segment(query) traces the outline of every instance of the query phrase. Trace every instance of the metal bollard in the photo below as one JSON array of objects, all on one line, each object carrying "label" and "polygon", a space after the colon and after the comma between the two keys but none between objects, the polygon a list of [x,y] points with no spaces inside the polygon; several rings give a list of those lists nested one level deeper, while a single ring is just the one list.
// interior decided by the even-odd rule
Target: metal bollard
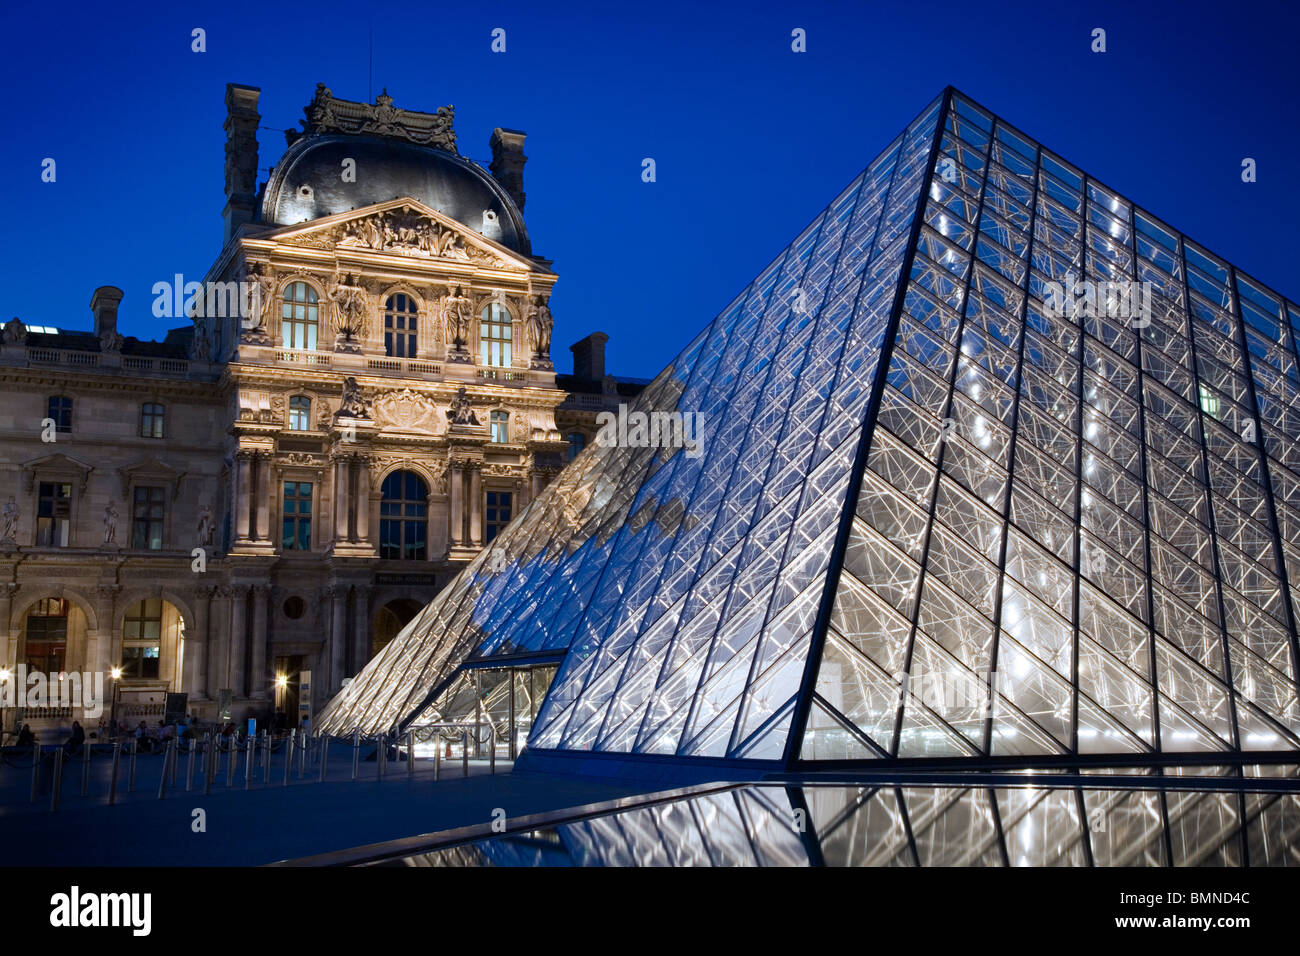
[{"label": "metal bollard", "polygon": [[377,779],[382,781],[384,777],[386,759],[387,759],[387,734],[380,734],[378,737],[378,749],[376,753],[377,773]]},{"label": "metal bollard", "polygon": [[33,744],[33,771],[31,787],[31,794],[30,798],[31,802],[35,802],[38,796],[39,786],[39,778],[41,759],[40,744]]},{"label": "metal bollard", "polygon": [[172,761],[175,755],[175,740],[173,739],[168,741],[163,756],[164,760],[160,777],[160,781],[158,791],[158,799],[164,799],[166,794],[169,772]]},{"label": "metal bollard", "polygon": [[408,730],[407,735],[407,751],[408,773],[408,778],[413,777],[415,772],[415,736],[413,730]]},{"label": "metal bollard", "polygon": [[293,761],[296,733],[291,732],[285,742],[285,758],[282,785],[287,786],[289,782],[290,771]]},{"label": "metal bollard", "polygon": [[245,740],[245,770],[244,781],[245,789],[248,790],[251,785],[252,769],[255,753],[255,735],[247,734]]},{"label": "metal bollard", "polygon": [[88,742],[83,749],[83,768],[82,775],[81,796],[84,797],[88,796],[89,790],[90,768],[90,764],[93,748]]},{"label": "metal bollard", "polygon": [[440,767],[442,755],[442,743],[441,736],[435,730],[434,739],[434,782],[438,781],[440,774]]},{"label": "metal bollard", "polygon": [[489,722],[489,738],[490,748],[489,755],[490,773],[495,775],[496,735],[495,726]]},{"label": "metal bollard", "polygon": [[329,752],[329,739],[328,735],[321,735],[317,737],[320,750],[320,766],[318,782],[324,782],[327,778],[327,764]]},{"label": "metal bollard", "polygon": [[61,792],[63,761],[64,751],[62,746],[56,746],[53,757],[53,769],[51,799],[51,810],[56,812],[59,808],[59,803]]},{"label": "metal bollard", "polygon": [[113,752],[109,794],[109,805],[115,804],[116,800],[116,793],[119,774],[120,759],[122,746],[120,742],[114,742],[113,747]]},{"label": "metal bollard", "polygon": [[352,773],[352,780],[356,781],[358,774],[359,758],[360,736],[359,729],[354,729],[353,740]]},{"label": "metal bollard", "polygon": [[128,777],[128,793],[133,793],[134,789],[137,754],[139,742],[138,738],[132,738]]},{"label": "metal bollard", "polygon": [[298,779],[302,779],[305,774],[309,743],[309,739],[305,729],[299,728],[300,737]]},{"label": "metal bollard", "polygon": [[469,732],[467,729],[462,731],[462,744],[463,748],[462,759],[462,775],[467,778],[469,767]]},{"label": "metal bollard", "polygon": [[176,785],[179,761],[179,738],[173,736],[170,740],[170,744],[173,750],[172,756],[170,786],[174,789]]},{"label": "metal bollard", "polygon": [[272,760],[272,738],[269,730],[264,733],[263,739],[264,747],[264,758],[263,777],[264,783],[269,786]]},{"label": "metal bollard", "polygon": [[192,736],[190,742],[187,761],[186,790],[188,792],[192,791],[196,750],[197,750],[197,738]]},{"label": "metal bollard", "polygon": [[238,735],[233,735],[230,740],[229,753],[229,760],[227,770],[227,788],[233,788],[237,767],[239,749],[238,744]]},{"label": "metal bollard", "polygon": [[214,769],[215,738],[211,735],[206,735],[204,743],[204,792],[205,796],[210,794]]}]

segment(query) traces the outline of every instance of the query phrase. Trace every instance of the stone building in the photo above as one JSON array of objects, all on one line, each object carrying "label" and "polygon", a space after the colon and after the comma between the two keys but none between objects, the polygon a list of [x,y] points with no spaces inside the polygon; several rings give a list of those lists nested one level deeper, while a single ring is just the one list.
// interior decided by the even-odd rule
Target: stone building
[{"label": "stone building", "polygon": [[[321,84],[266,182],[258,183],[258,89],[227,86],[225,242],[201,283],[178,275],[154,286],[153,315],[186,321],[157,342],[122,337],[116,328],[121,289],[99,287],[91,300],[93,332],[75,332],[9,321],[0,338],[0,379],[8,398],[0,407],[0,621],[8,628],[2,680],[15,681],[25,670],[53,675],[104,672],[119,718],[161,717],[166,693],[186,693],[188,710],[213,720],[284,712],[290,725],[320,706],[486,545],[595,434],[595,415],[640,387],[605,375],[602,332],[575,345],[576,373],[559,386],[550,357],[552,269],[533,252],[523,218],[523,132],[495,129],[488,168],[459,155],[450,106],[428,113],[397,109],[385,93],[369,104],[337,99]],[[84,713],[65,695],[39,707],[20,694],[12,699],[35,726],[63,725]],[[0,715],[9,730],[18,714]]]}]

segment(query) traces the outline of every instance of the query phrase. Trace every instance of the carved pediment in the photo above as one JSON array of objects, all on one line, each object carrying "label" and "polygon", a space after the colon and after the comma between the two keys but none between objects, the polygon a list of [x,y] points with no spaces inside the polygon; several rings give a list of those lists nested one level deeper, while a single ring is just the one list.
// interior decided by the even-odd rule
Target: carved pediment
[{"label": "carved pediment", "polygon": [[396,200],[374,207],[362,215],[352,212],[318,220],[309,226],[295,226],[278,231],[273,238],[287,245],[319,249],[352,249],[380,252],[421,259],[460,262],[489,267],[528,270],[530,264],[444,215],[412,200]]},{"label": "carved pediment", "polygon": [[128,498],[133,483],[165,485],[170,488],[173,501],[178,496],[181,482],[187,472],[172,467],[156,458],[151,458],[126,467],[119,468],[118,473],[121,484],[121,495],[124,500]]},{"label": "carved pediment", "polygon": [[78,482],[80,492],[84,492],[89,477],[94,470],[93,466],[61,453],[57,453],[31,460],[23,464],[22,469],[25,490],[29,493],[33,491],[37,476],[57,478],[72,478]]},{"label": "carved pediment", "polygon": [[374,400],[373,409],[375,419],[380,425],[398,430],[432,434],[440,434],[444,429],[437,414],[437,407],[429,397],[407,388],[383,393]]}]

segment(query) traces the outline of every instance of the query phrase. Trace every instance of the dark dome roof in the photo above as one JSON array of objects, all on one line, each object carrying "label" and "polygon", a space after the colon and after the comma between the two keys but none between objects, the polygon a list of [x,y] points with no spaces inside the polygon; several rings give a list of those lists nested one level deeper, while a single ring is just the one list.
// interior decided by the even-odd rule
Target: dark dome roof
[{"label": "dark dome roof", "polygon": [[[452,218],[476,232],[524,255],[532,253],[521,213],[498,182],[477,164],[443,150],[396,140],[362,135],[333,134],[304,136],[287,149],[265,186],[260,215],[262,223],[293,225],[401,197],[410,197]],[[341,178],[344,159],[355,159],[356,182],[344,182]]]}]

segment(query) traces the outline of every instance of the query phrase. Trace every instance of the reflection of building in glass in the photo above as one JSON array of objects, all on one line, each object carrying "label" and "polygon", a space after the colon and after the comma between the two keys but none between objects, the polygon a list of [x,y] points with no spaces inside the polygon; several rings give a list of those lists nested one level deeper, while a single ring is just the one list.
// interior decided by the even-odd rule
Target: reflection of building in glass
[{"label": "reflection of building in glass", "polygon": [[933,103],[633,401],[633,409],[699,413],[708,425],[698,459],[664,449],[592,445],[328,707],[323,724],[334,731],[465,716],[438,703],[469,668],[547,661],[558,669],[528,737],[530,759],[722,758],[782,766],[924,758],[1163,757],[1300,750],[1293,578],[1300,580],[1300,309],[952,90]]},{"label": "reflection of building in glass", "polygon": [[1300,844],[1300,801],[1295,794],[1245,793],[1231,792],[1196,792],[1143,788],[1070,787],[1057,784],[1034,787],[738,787],[622,811],[513,835],[377,861],[383,865],[430,866],[1085,866],[1293,866]]}]

